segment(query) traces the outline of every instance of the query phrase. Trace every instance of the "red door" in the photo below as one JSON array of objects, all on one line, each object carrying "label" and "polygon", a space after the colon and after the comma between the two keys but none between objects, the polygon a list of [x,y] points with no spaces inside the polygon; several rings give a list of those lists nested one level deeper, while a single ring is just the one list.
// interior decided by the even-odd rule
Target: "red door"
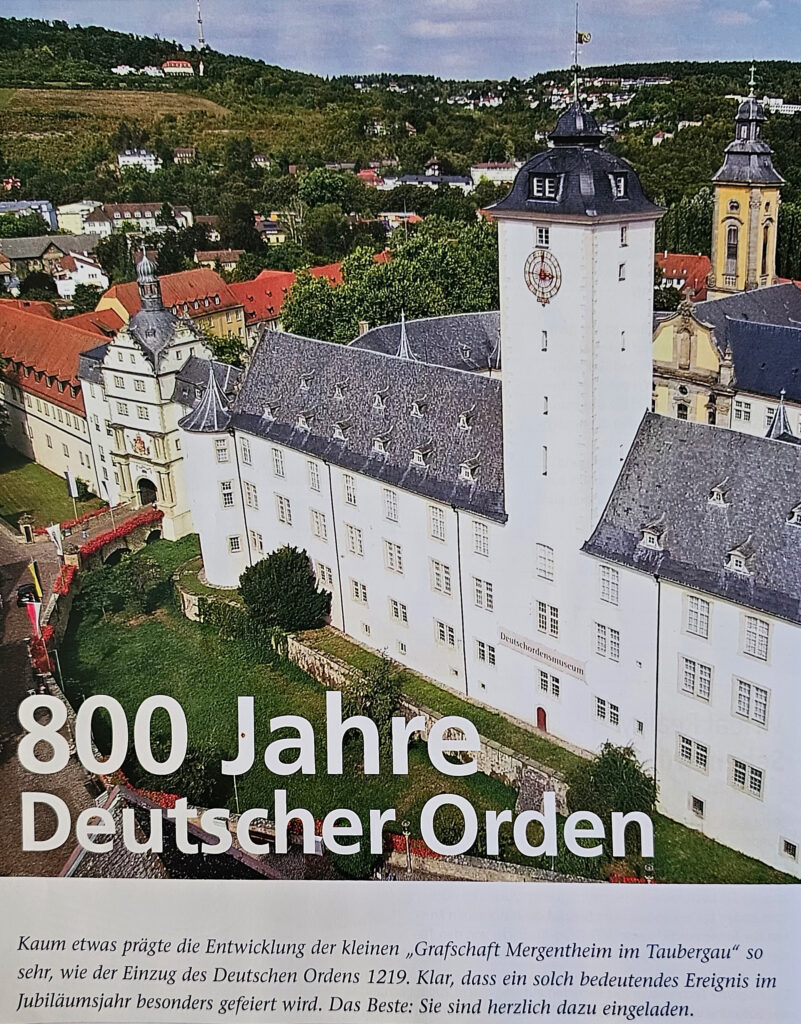
[{"label": "red door", "polygon": [[547,724],[546,711],[542,706],[537,708],[536,720],[537,728],[543,731],[547,731]]}]

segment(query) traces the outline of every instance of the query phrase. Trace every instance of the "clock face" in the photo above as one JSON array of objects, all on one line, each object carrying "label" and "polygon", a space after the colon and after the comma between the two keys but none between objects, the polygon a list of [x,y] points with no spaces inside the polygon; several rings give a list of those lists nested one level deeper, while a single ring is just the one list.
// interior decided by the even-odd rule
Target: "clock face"
[{"label": "clock face", "polygon": [[549,250],[540,248],[533,251],[528,257],[525,264],[524,273],[527,286],[544,307],[558,293],[562,279],[561,269],[557,260]]}]

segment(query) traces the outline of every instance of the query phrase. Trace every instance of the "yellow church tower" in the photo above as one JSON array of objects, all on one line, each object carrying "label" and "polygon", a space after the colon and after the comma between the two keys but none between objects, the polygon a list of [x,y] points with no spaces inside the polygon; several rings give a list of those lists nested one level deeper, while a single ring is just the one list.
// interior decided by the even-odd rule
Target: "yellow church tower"
[{"label": "yellow church tower", "polygon": [[763,107],[754,96],[754,69],[752,65],[749,96],[739,106],[736,117],[736,138],[726,149],[723,165],[713,178],[715,188],[711,266],[707,298],[713,299],[736,293],[776,284],[776,245],[780,189],[784,181],[772,164],[772,150],[761,138],[761,128],[766,119]]}]

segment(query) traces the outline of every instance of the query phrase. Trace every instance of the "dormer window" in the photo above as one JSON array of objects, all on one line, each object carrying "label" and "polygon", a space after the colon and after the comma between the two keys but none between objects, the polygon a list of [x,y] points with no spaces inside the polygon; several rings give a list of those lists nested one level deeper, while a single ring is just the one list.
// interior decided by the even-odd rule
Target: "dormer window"
[{"label": "dormer window", "polygon": [[755,553],[755,549],[752,541],[752,537],[750,534],[746,541],[733,549],[728,553],[725,563],[725,568],[730,571],[743,575],[751,575],[753,558]]},{"label": "dormer window", "polygon": [[787,523],[792,525],[801,526],[801,503],[799,503],[789,512],[787,519]]},{"label": "dormer window", "polygon": [[666,522],[666,518],[664,514],[649,523],[644,524],[641,528],[641,534],[640,545],[646,549],[660,551],[664,550],[664,542],[667,529]]},{"label": "dormer window", "polygon": [[458,429],[465,432],[471,430],[471,415],[467,412],[463,412],[459,414],[458,421]]},{"label": "dormer window", "polygon": [[345,441],[349,423],[346,421],[335,422],[333,428],[333,438],[337,440]]},{"label": "dormer window", "polygon": [[215,305],[219,305],[220,304],[220,300],[219,296],[215,296],[214,299],[214,303]]},{"label": "dormer window", "polygon": [[265,405],[262,418],[265,420],[271,421],[275,419],[274,410],[272,405]]},{"label": "dormer window", "polygon": [[300,384],[300,390],[304,391],[308,391],[312,382],[314,374],[312,372],[308,372],[301,375]]},{"label": "dormer window", "polygon": [[431,445],[427,444],[413,449],[411,463],[415,466],[425,468],[428,466],[431,452]]},{"label": "dormer window", "polygon": [[209,300],[208,298],[204,298],[204,307],[208,307],[210,304]]},{"label": "dormer window", "polygon": [[558,197],[560,175],[556,174],[540,174],[536,173],[529,176],[529,198],[541,200],[554,200]]},{"label": "dormer window", "polygon": [[198,300],[194,300],[193,305],[193,307],[196,311],[199,307],[199,305]]},{"label": "dormer window", "polygon": [[310,428],[309,420],[306,415],[302,414],[297,416],[296,423],[297,428],[303,430],[308,431]]},{"label": "dormer window", "polygon": [[425,413],[427,407],[427,403],[424,399],[412,401],[410,412],[411,417],[415,418],[422,419]]},{"label": "dormer window", "polygon": [[382,392],[376,392],[373,401],[373,410],[381,412],[385,411],[386,405],[386,391]]},{"label": "dormer window", "polygon": [[711,489],[708,499],[709,504],[720,507],[727,507],[730,503],[728,499],[728,478],[722,481]]},{"label": "dormer window", "polygon": [[628,198],[628,176],[626,172],[617,172],[610,175],[610,180],[612,188],[612,194],[615,199],[623,199]]},{"label": "dormer window", "polygon": [[344,384],[337,383],[334,388],[334,399],[340,401],[344,400]]},{"label": "dormer window", "polygon": [[389,434],[385,434],[374,436],[372,444],[372,449],[374,453],[382,454],[382,455],[387,453],[387,448],[389,441]]}]

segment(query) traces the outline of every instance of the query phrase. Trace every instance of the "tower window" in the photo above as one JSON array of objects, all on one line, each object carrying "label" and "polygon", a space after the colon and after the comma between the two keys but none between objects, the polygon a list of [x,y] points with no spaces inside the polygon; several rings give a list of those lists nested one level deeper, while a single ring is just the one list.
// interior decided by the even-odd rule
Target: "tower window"
[{"label": "tower window", "polygon": [[547,351],[548,347],[548,334],[547,330],[543,330],[541,336],[541,351]]},{"label": "tower window", "polygon": [[626,278],[626,264],[624,263],[619,264],[618,277],[618,281],[624,281]]},{"label": "tower window", "polygon": [[555,174],[532,174],[529,179],[529,198],[540,199],[553,200],[557,198],[559,182],[559,175]]},{"label": "tower window", "polygon": [[619,199],[623,199],[628,197],[628,175],[624,172],[610,175],[610,179],[614,198]]},{"label": "tower window", "polygon": [[726,264],[725,273],[728,275],[735,275],[737,271],[738,247],[738,240],[739,232],[737,226],[732,225],[727,229],[726,244]]},{"label": "tower window", "polygon": [[628,225],[624,225],[620,227],[620,246],[625,248],[628,244]]},{"label": "tower window", "polygon": [[731,200],[728,205],[728,208],[731,213],[736,213],[739,211],[740,207],[739,201],[735,200]]},{"label": "tower window", "polygon": [[681,403],[677,405],[677,418],[681,420],[688,420],[688,405]]},{"label": "tower window", "polygon": [[548,247],[550,242],[550,229],[547,227],[537,227],[536,232],[536,243],[538,247]]}]

